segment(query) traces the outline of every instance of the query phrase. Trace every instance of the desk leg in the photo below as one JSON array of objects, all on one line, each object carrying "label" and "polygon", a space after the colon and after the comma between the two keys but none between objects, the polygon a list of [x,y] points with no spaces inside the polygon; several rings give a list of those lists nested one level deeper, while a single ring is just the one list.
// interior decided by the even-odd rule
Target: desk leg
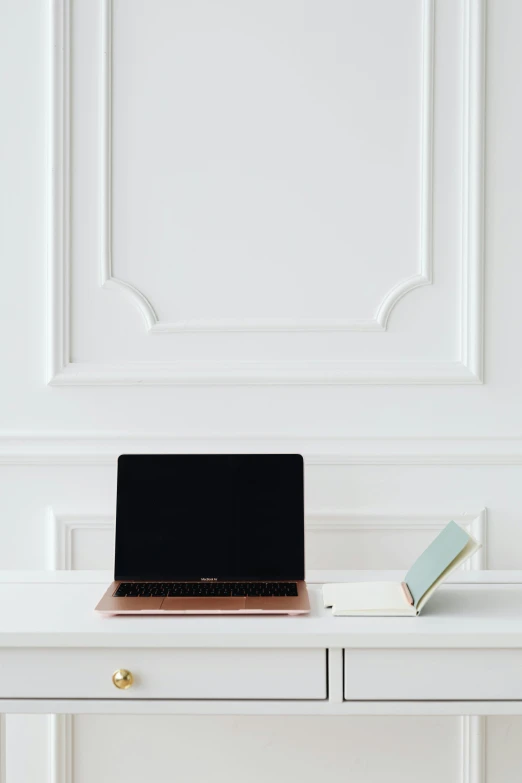
[{"label": "desk leg", "polygon": [[73,739],[72,725],[73,715],[69,714],[54,714],[48,716],[49,724],[48,728],[49,734],[49,757],[50,779],[49,783],[71,783],[72,779]]},{"label": "desk leg", "polygon": [[333,703],[342,703],[344,698],[344,677],[343,673],[344,669],[344,653],[342,648],[331,648],[327,650],[327,672],[328,700]]},{"label": "desk leg", "polygon": [[[73,716],[68,714],[9,714],[0,714],[0,783],[72,783],[73,736],[72,727]],[[461,741],[462,755],[460,783],[486,783],[486,716],[466,715],[461,717]],[[342,704],[342,650],[328,650],[328,676],[329,702]],[[425,714],[419,702],[417,715]]]},{"label": "desk leg", "polygon": [[486,754],[486,717],[482,716],[462,716],[462,772],[461,777],[462,783],[486,783],[486,772],[485,768]]},{"label": "desk leg", "polygon": [[6,716],[0,712],[0,783],[6,783],[6,767],[5,765],[6,755],[5,728],[5,720]]}]

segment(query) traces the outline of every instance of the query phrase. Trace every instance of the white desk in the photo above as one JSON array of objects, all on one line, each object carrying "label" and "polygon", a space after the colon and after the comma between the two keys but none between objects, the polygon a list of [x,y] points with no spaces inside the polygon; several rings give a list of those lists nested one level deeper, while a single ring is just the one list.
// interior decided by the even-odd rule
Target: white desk
[{"label": "white desk", "polygon": [[[9,713],[300,714],[422,714],[471,715],[522,714],[522,572],[464,572],[438,592],[420,618],[335,618],[322,606],[319,582],[333,579],[400,578],[403,574],[375,572],[313,572],[308,575],[312,608],[311,615],[298,617],[98,617],[92,610],[112,576],[98,572],[3,572],[0,576],[0,712]],[[129,690],[118,690],[111,681],[114,670],[130,669],[136,681]]]}]

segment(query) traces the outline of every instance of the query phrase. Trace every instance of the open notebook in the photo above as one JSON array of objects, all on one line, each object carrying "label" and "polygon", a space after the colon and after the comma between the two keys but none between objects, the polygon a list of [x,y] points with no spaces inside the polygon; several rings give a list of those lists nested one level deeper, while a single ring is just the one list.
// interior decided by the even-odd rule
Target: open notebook
[{"label": "open notebook", "polygon": [[445,579],[469,557],[473,555],[482,545],[452,520],[420,556],[407,573],[403,582],[374,582],[327,584],[323,585],[323,597],[325,607],[332,607],[333,614],[339,616],[417,616],[441,582]]}]

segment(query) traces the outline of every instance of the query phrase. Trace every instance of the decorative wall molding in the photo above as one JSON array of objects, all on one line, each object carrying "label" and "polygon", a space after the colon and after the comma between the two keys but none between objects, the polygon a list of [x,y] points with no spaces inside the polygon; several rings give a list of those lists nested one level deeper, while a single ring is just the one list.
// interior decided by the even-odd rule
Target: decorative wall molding
[{"label": "decorative wall molding", "polygon": [[440,512],[427,514],[421,511],[417,513],[409,512],[401,514],[381,512],[376,513],[360,512],[347,512],[335,509],[312,510],[306,514],[306,529],[313,532],[344,531],[348,532],[379,531],[441,531],[451,518],[469,532],[483,547],[463,564],[462,568],[466,571],[487,569],[487,509],[483,508],[479,511],[455,515],[451,512],[447,513]]},{"label": "decorative wall molding", "polygon": [[48,540],[49,544],[48,554],[49,570],[73,570],[72,553],[72,548],[74,531],[85,529],[111,531],[114,535],[114,517],[109,515],[76,513],[70,514],[56,514],[52,508],[47,508],[47,519],[49,534]]},{"label": "decorative wall molding", "polygon": [[113,276],[112,269],[112,119],[112,0],[103,0],[102,9],[103,66],[102,71],[101,176],[103,187],[101,202],[101,215],[102,235],[100,259],[100,282],[103,287],[121,291],[142,315],[147,330],[152,333],[199,331],[310,331],[386,331],[390,313],[398,301],[409,292],[420,286],[432,284],[432,212],[433,190],[433,90],[434,0],[422,0],[422,56],[421,133],[419,265],[416,274],[398,282],[385,294],[373,317],[365,319],[235,319],[187,320],[168,323],[159,320],[151,302],[134,286]]},{"label": "decorative wall molding", "polygon": [[522,437],[488,438],[354,438],[330,436],[283,436],[254,433],[244,433],[237,435],[176,436],[172,434],[151,432],[138,434],[102,432],[12,432],[0,432],[0,465],[110,465],[115,467],[118,456],[124,453],[301,453],[307,465],[359,465],[494,466],[522,466]]},{"label": "decorative wall molding", "polygon": [[425,361],[325,361],[233,361],[205,360],[207,361],[133,362],[108,364],[70,362],[48,382],[51,386],[105,386],[187,385],[192,386],[300,385],[434,385],[475,384],[483,382],[460,361],[437,362]]},{"label": "decorative wall molding", "polygon": [[486,15],[486,0],[466,0],[463,5],[463,89],[462,98],[463,116],[462,225],[461,306],[461,334],[460,357],[462,362],[479,380],[483,382],[484,348],[484,207],[485,105]]},{"label": "decorative wall molding", "polygon": [[46,332],[48,375],[50,379],[65,371],[71,364],[70,353],[70,165],[70,0],[52,0],[49,4],[49,74],[48,156],[47,231],[47,307]]},{"label": "decorative wall molding", "polygon": [[[306,531],[327,533],[333,531],[358,532],[381,530],[402,532],[415,531],[432,531],[437,532],[443,529],[448,520],[453,519],[482,544],[482,548],[462,566],[465,571],[487,569],[487,509],[483,508],[479,511],[455,514],[451,512],[426,513],[421,511],[417,513],[409,511],[403,514],[382,512],[351,511],[325,508],[323,509],[310,509],[306,514]],[[114,534],[114,515],[106,514],[57,513],[50,507],[47,512],[49,537],[49,568],[53,570],[69,570],[73,569],[72,556],[72,541],[75,530],[105,530]]]},{"label": "decorative wall molding", "polygon": [[[51,95],[49,196],[48,355],[48,382],[53,385],[165,385],[266,384],[465,384],[482,383],[483,257],[482,247],[484,102],[484,0],[465,0],[462,158],[463,162],[463,223],[460,339],[460,356],[454,361],[239,361],[129,362],[104,364],[72,362],[70,352],[70,260],[69,237],[70,159],[69,0],[54,0],[51,4]],[[418,274],[395,285],[385,297],[374,318],[367,321],[283,322],[194,322],[161,325],[149,300],[130,284],[112,277],[110,211],[111,189],[110,167],[111,149],[110,43],[111,35],[111,0],[102,0],[102,49],[104,53],[102,75],[102,164],[103,179],[100,281],[103,286],[116,288],[125,293],[139,309],[150,331],[225,329],[247,331],[260,329],[293,330],[386,329],[391,309],[408,291],[431,282],[432,200],[432,85],[434,0],[423,0],[422,192],[420,266]]]}]

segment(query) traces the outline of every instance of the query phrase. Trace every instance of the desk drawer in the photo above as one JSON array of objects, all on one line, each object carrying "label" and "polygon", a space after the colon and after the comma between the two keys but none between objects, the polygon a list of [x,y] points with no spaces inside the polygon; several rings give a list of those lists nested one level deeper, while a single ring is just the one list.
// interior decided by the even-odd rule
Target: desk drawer
[{"label": "desk drawer", "polygon": [[495,649],[479,650],[468,649],[448,650],[405,650],[401,649],[371,650],[345,650],[344,665],[344,700],[499,700],[522,699],[522,652],[518,650]]},{"label": "desk drawer", "polygon": [[[0,652],[0,698],[88,698],[149,699],[326,699],[326,651],[322,649],[116,649],[71,648],[5,649]],[[114,672],[120,669],[131,671],[134,683],[126,690],[117,689],[112,680]]]}]

